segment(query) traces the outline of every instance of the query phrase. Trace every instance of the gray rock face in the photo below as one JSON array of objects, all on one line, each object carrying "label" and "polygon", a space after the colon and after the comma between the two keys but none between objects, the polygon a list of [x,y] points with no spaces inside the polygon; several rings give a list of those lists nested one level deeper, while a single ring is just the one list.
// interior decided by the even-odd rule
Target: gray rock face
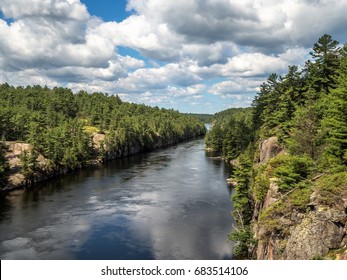
[{"label": "gray rock face", "polygon": [[260,163],[265,163],[270,159],[275,156],[279,154],[283,151],[281,147],[279,146],[278,142],[278,138],[274,136],[275,137],[271,137],[261,142],[260,145],[259,150],[260,148],[260,157],[259,159]]},{"label": "gray rock face", "polygon": [[291,231],[289,237],[283,256],[286,259],[311,259],[315,257],[326,255],[330,249],[336,249],[340,247],[345,233],[346,214],[332,209],[318,209],[316,212],[310,213],[303,219],[301,223],[294,227]]},{"label": "gray rock face", "polygon": [[272,204],[277,201],[281,198],[281,196],[278,190],[279,190],[279,188],[277,182],[277,178],[270,178],[270,182],[269,189],[265,198],[264,205],[265,209],[267,208]]}]

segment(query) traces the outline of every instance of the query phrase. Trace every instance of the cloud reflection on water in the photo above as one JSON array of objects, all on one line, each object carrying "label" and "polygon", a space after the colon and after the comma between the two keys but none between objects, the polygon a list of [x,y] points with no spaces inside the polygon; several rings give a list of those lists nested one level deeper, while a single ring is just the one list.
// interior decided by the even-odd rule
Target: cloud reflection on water
[{"label": "cloud reflection on water", "polygon": [[82,171],[85,175],[75,174],[58,182],[52,189],[37,191],[36,195],[24,194],[13,198],[12,217],[0,224],[0,254],[2,259],[218,259],[231,258],[232,244],[226,244],[227,236],[232,227],[230,194],[225,183],[226,173],[223,163],[212,161],[204,155],[202,141],[195,141],[147,155],[110,163],[101,169]]}]

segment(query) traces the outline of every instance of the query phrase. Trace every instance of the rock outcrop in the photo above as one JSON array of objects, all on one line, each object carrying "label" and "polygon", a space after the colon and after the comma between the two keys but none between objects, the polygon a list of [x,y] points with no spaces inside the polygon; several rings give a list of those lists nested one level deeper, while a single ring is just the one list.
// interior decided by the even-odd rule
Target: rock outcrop
[{"label": "rock outcrop", "polygon": [[343,240],[346,234],[347,223],[346,225],[347,217],[346,212],[332,208],[319,207],[316,211],[311,211],[305,215],[304,219],[298,224],[291,228],[286,247],[283,254],[283,259],[311,259],[324,256],[328,254],[330,250],[338,249],[347,245]]},{"label": "rock outcrop", "polygon": [[6,142],[6,146],[8,147],[8,150],[6,154],[6,158],[9,164],[10,170],[10,174],[8,178],[8,182],[7,189],[9,189],[19,185],[23,185],[25,182],[25,178],[20,172],[21,168],[21,164],[20,155],[25,151],[30,152],[31,148],[29,144],[25,143],[10,142]]},{"label": "rock outcrop", "polygon": [[[328,204],[323,202],[320,192],[315,189],[310,196],[306,211],[298,211],[296,208],[286,207],[284,199],[288,193],[280,193],[276,178],[270,178],[268,190],[264,198],[261,202],[256,203],[252,222],[253,228],[258,244],[256,250],[256,258],[269,260],[284,259],[290,260],[297,259],[302,260],[319,258],[340,259],[347,259],[347,191],[340,193],[338,201],[333,201]],[[277,155],[284,152],[278,145],[276,137],[272,137],[260,143],[260,154],[258,162],[264,164]],[[271,221],[276,226],[261,224],[259,217],[278,201],[282,202],[281,211],[277,210],[276,214]],[[323,175],[320,175],[312,181],[320,180]],[[347,188],[346,184],[343,188]]]},{"label": "rock outcrop", "polygon": [[5,156],[9,164],[9,173],[6,185],[0,189],[0,193],[14,190],[24,186],[30,185],[34,183],[40,182],[61,174],[68,172],[67,168],[57,168],[53,169],[49,160],[39,153],[36,160],[38,167],[34,174],[32,174],[30,178],[26,178],[22,173],[22,165],[21,156],[25,151],[29,156],[32,151],[31,145],[27,143],[13,142],[5,142],[7,149],[6,156]]},{"label": "rock outcrop", "polygon": [[268,207],[281,198],[281,195],[278,190],[279,190],[279,188],[277,182],[277,178],[270,178],[270,182],[268,191],[265,198],[264,205],[264,209],[268,208]]},{"label": "rock outcrop", "polygon": [[274,136],[260,142],[259,146],[260,154],[259,159],[259,163],[265,163],[275,156],[283,152],[283,150],[280,146],[278,142],[278,138]]}]

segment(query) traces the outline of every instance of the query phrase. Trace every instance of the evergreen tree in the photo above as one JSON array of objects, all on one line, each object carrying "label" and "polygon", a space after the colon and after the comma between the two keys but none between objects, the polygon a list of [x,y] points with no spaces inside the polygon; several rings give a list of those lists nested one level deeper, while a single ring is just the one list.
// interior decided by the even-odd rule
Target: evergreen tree
[{"label": "evergreen tree", "polygon": [[338,41],[332,39],[330,35],[326,34],[319,38],[318,42],[314,44],[313,49],[310,53],[315,60],[314,66],[315,66],[313,78],[314,87],[318,92],[322,90],[325,94],[329,94],[331,89],[335,88],[335,84],[336,76],[339,64],[339,54]]},{"label": "evergreen tree", "polygon": [[328,108],[325,112],[322,124],[327,133],[327,140],[328,146],[325,155],[326,155],[325,159],[331,167],[333,161],[333,165],[337,165],[346,170],[347,162],[347,57],[344,57],[341,61],[340,67],[339,69],[336,88],[334,89],[329,97],[324,99],[324,103],[328,104]]},{"label": "evergreen tree", "polygon": [[248,152],[247,152],[239,158],[239,165],[235,171],[233,176],[237,184],[235,188],[235,193],[232,197],[232,201],[234,202],[234,216],[238,218],[238,222],[242,223],[242,227],[250,222],[252,217],[253,209],[252,199],[250,191],[250,182],[252,165],[249,156]]}]

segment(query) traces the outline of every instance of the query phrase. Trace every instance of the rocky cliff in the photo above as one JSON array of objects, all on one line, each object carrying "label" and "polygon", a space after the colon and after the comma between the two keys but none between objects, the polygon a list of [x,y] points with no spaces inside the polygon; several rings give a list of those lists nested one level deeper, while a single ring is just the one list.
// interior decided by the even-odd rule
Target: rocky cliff
[{"label": "rocky cliff", "polygon": [[[28,162],[27,165],[29,172],[25,173],[22,155],[25,153],[29,159],[34,151],[29,143],[11,142],[6,142],[5,144],[7,151],[5,157],[9,165],[9,172],[5,186],[0,186],[0,192],[7,192],[22,187],[31,185],[35,183],[40,182],[59,175],[65,174],[70,171],[67,167],[53,165],[51,161],[47,159],[39,153],[34,160],[36,165],[35,170],[32,167],[33,163]],[[106,135],[101,133],[93,133],[90,140],[93,147],[93,158],[87,162],[84,162],[83,165],[89,165],[100,164],[104,161],[107,161],[132,155],[145,151],[138,143],[128,143],[117,149],[112,148],[111,144],[109,143]],[[155,141],[154,145],[146,150],[151,150],[175,144],[181,141],[180,139],[165,139],[156,134],[153,137]],[[82,168],[82,162],[77,168]]]},{"label": "rocky cliff", "polygon": [[[57,168],[53,168],[51,162],[42,155],[38,153],[35,159],[36,168],[29,175],[25,176],[23,169],[23,160],[21,157],[25,152],[28,158],[32,153],[32,147],[29,143],[11,142],[6,142],[5,145],[7,147],[6,158],[9,165],[9,173],[6,185],[0,188],[0,192],[7,192],[21,187],[30,185],[34,183],[40,182],[61,174],[68,172],[66,168],[61,167]],[[29,168],[31,168],[32,163],[28,163]]]},{"label": "rocky cliff", "polygon": [[[347,259],[347,176],[345,172],[332,175],[322,174],[309,180],[309,187],[295,189],[285,192],[279,190],[280,178],[273,177],[268,180],[266,193],[262,200],[256,203],[252,224],[255,237],[258,241],[256,252],[256,258],[269,260],[282,259]],[[270,160],[286,152],[279,145],[276,137],[272,137],[260,143],[259,157],[256,161],[258,166],[268,166]]]}]

